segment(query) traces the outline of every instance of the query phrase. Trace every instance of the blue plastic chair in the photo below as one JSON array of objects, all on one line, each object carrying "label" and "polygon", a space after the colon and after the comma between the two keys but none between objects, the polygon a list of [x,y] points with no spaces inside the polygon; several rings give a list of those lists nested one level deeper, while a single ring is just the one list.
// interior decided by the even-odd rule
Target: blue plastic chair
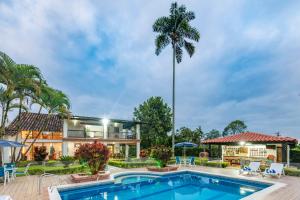
[{"label": "blue plastic chair", "polygon": [[195,157],[190,157],[190,159],[189,159],[187,164],[189,164],[191,166],[195,166]]},{"label": "blue plastic chair", "polygon": [[174,157],[176,158],[176,165],[181,165],[183,161],[181,159],[179,156]]},{"label": "blue plastic chair", "polygon": [[32,163],[28,163],[23,172],[15,172],[15,175],[23,175],[28,176],[29,175],[28,171],[31,164]]},{"label": "blue plastic chair", "polygon": [[9,180],[9,174],[7,170],[6,172],[5,165],[4,167],[0,167],[0,176],[3,180],[4,184],[4,187]]},{"label": "blue plastic chair", "polygon": [[13,179],[15,176],[16,169],[15,165],[16,167],[15,163],[6,163],[4,164],[6,168],[6,171],[8,171],[11,178]]}]

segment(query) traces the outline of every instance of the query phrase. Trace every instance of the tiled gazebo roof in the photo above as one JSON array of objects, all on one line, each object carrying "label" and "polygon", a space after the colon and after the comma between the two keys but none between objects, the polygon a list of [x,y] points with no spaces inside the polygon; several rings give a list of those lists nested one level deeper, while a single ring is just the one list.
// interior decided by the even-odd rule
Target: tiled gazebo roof
[{"label": "tiled gazebo roof", "polygon": [[[18,128],[20,129],[18,130],[29,131],[38,131],[42,129],[44,130],[42,131],[57,132],[62,132],[63,128],[63,120],[57,115],[51,115],[49,116],[49,120],[47,120],[47,114],[29,113],[24,113],[21,113],[20,122],[18,119],[18,115],[7,128],[5,133],[9,135],[13,135],[17,133]],[[46,123],[47,121],[47,123],[44,129],[44,123]]]},{"label": "tiled gazebo roof", "polygon": [[212,139],[203,141],[204,144],[223,144],[234,143],[238,143],[242,141],[245,142],[264,143],[282,143],[286,142],[291,143],[297,143],[297,139],[296,139],[289,137],[273,136],[259,133],[251,132],[246,132],[242,133],[224,137]]}]

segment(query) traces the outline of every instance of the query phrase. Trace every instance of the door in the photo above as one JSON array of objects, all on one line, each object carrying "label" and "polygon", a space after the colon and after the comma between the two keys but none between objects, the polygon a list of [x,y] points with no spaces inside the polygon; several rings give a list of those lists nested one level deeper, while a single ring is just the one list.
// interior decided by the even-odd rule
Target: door
[{"label": "door", "polygon": [[277,162],[281,163],[282,161],[282,147],[277,147]]}]

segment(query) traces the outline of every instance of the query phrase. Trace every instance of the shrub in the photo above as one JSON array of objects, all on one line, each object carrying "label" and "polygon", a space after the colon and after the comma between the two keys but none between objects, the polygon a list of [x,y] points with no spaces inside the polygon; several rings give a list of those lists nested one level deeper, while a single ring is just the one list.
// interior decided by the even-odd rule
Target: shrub
[{"label": "shrub", "polygon": [[109,160],[108,164],[112,166],[123,168],[137,168],[149,166],[156,166],[157,164],[157,162],[153,160],[136,162],[127,162],[123,160]]},{"label": "shrub", "polygon": [[98,141],[93,142],[95,143],[90,144],[88,143],[80,145],[80,147],[76,150],[75,155],[76,158],[86,161],[90,169],[90,170],[93,175],[98,173],[99,171],[103,171],[105,167],[105,166],[108,161],[110,154],[109,150],[106,145],[103,144]]},{"label": "shrub", "polygon": [[67,166],[68,168],[70,164],[74,162],[75,158],[74,160],[74,157],[70,156],[63,156],[59,158],[61,159],[60,160],[63,164],[66,169]]},{"label": "shrub", "polygon": [[295,168],[285,168],[284,170],[286,175],[293,176],[295,176],[300,177],[300,170]]},{"label": "shrub", "polygon": [[221,168],[219,167],[225,168],[230,164],[226,162],[207,162],[203,165],[205,166],[212,167],[218,167]]},{"label": "shrub", "polygon": [[201,165],[206,165],[204,164],[208,162],[208,158],[206,157],[200,157],[198,161],[197,159],[195,163]]},{"label": "shrub", "polygon": [[165,167],[168,162],[170,159],[172,155],[172,151],[171,148],[163,146],[158,146],[154,148],[151,151],[151,157],[157,160],[160,167]]},{"label": "shrub", "polygon": [[46,159],[47,155],[48,155],[47,150],[45,146],[42,146],[38,147],[34,147],[34,160],[37,161],[44,161]]},{"label": "shrub", "polygon": [[145,149],[144,149],[140,151],[140,157],[143,158],[147,158],[149,155],[147,150]]}]

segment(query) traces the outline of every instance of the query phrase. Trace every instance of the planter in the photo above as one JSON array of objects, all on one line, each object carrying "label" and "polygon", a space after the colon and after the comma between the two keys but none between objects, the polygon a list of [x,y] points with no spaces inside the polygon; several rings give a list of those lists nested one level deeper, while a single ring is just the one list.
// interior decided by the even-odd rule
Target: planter
[{"label": "planter", "polygon": [[99,173],[95,175],[90,175],[85,173],[73,174],[72,173],[71,178],[72,182],[77,183],[93,181],[109,179],[110,177],[110,172],[102,172],[104,173]]},{"label": "planter", "polygon": [[164,172],[175,171],[178,169],[178,166],[167,166],[162,168],[154,167],[147,167],[148,171],[160,172]]}]

